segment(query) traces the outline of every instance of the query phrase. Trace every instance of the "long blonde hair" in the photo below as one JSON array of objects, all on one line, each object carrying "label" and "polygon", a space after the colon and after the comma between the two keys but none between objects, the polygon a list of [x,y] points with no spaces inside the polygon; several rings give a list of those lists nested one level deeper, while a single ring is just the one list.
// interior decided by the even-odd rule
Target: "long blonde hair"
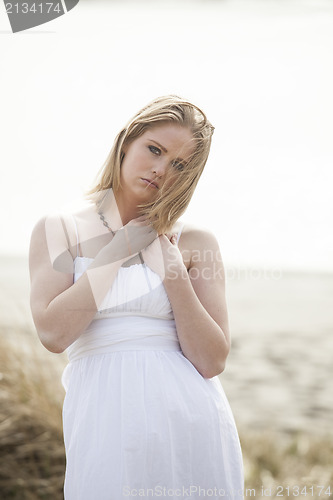
[{"label": "long blonde hair", "polygon": [[165,184],[158,191],[156,198],[152,201],[138,206],[141,214],[145,214],[155,229],[159,234],[169,231],[175,222],[185,211],[190,201],[208,158],[214,128],[210,123],[202,110],[190,102],[175,95],[168,95],[156,98],[138,112],[116,136],[112,148],[97,177],[97,184],[86,193],[91,200],[97,201],[101,192],[111,188],[116,192],[121,185],[120,180],[120,172],[122,160],[124,156],[123,147],[139,137],[149,128],[166,123],[174,123],[188,128],[192,133],[195,146],[194,151],[183,170],[177,172],[177,181],[170,185]]}]

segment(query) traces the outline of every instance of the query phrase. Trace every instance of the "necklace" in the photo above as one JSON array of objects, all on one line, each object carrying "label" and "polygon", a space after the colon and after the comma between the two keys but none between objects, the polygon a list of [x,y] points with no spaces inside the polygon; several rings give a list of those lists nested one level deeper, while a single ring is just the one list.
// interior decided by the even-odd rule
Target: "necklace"
[{"label": "necklace", "polygon": [[110,232],[113,234],[114,237],[115,233],[110,227],[103,214],[99,209],[98,212],[98,213],[101,220],[103,224],[109,231]]},{"label": "necklace", "polygon": [[110,227],[104,216],[104,215],[100,207],[102,204],[102,202],[103,200],[100,201],[96,203],[97,208],[97,212],[103,224],[108,230],[110,232],[113,234],[114,237],[115,233]]},{"label": "necklace", "polygon": [[[99,207],[99,205],[97,205],[98,210],[97,211],[98,214],[103,224],[113,235],[114,237],[115,233],[110,227],[108,223],[105,218],[103,213]],[[139,253],[139,257],[141,261],[142,264],[144,264],[144,261],[142,256],[141,251]]]}]

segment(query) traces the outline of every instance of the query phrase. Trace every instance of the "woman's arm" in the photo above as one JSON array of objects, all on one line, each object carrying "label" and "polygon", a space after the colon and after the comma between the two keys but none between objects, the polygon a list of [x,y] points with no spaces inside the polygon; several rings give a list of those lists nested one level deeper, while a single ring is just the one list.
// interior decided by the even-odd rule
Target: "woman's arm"
[{"label": "woman's arm", "polygon": [[41,342],[50,352],[61,353],[78,338],[91,322],[113,281],[121,264],[151,242],[156,236],[150,227],[140,218],[130,222],[122,230],[118,231],[113,239],[101,249],[85,273],[73,285],[73,259],[70,253],[60,217],[55,216],[41,219],[36,225],[32,233],[30,246],[29,261],[31,284],[30,302],[33,319]]},{"label": "woman's arm", "polygon": [[[185,267],[180,250],[165,235],[158,237],[164,258],[163,275],[161,266],[159,270],[173,310],[180,344],[183,352],[204,378],[210,378],[221,373],[225,367],[226,359],[230,350],[230,338],[225,290],[225,274],[218,243],[214,235],[208,231],[193,229],[182,232],[181,248],[184,254],[191,255],[189,270]],[[152,243],[156,248],[156,242]]]}]

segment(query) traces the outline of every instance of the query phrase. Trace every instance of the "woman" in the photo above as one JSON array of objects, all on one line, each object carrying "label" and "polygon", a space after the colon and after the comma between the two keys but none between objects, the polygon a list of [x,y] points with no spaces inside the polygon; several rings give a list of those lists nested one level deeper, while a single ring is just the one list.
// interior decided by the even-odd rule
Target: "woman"
[{"label": "woman", "polygon": [[145,498],[243,498],[243,470],[241,450],[233,415],[217,375],[223,371],[230,348],[230,341],[223,266],[217,240],[212,233],[179,221],[190,200],[208,157],[214,128],[200,109],[182,98],[171,95],[156,99],[136,114],[118,135],[96,185],[89,193],[90,202],[86,208],[71,216],[51,216],[42,218],[34,227],[30,247],[31,306],[35,325],[42,344],[51,352],[60,353],[66,350],[70,362],[63,373],[62,381],[66,392],[63,409],[63,424],[67,463],[64,490],[66,500],[116,500],[137,496]]}]

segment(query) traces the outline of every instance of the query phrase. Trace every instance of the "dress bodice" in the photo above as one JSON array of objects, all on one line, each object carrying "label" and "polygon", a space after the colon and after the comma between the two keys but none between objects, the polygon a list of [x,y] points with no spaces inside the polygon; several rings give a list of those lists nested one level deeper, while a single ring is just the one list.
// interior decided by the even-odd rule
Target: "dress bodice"
[{"label": "dress bodice", "polygon": [[[118,272],[100,307],[94,318],[95,319],[103,319],[108,317],[125,316],[131,315],[140,316],[145,316],[163,319],[174,319],[172,308],[167,295],[165,288],[159,275],[154,272],[144,263],[142,264],[134,264],[128,267],[120,267]],[[85,271],[94,259],[85,257],[76,257],[74,261],[74,282],[76,282]]]},{"label": "dress bodice", "polygon": [[[180,351],[180,349],[173,312],[164,286],[160,277],[143,263],[120,268],[98,311],[87,328],[66,350],[69,361],[74,361],[87,356],[127,350],[165,350]],[[74,261],[74,283],[78,280],[94,259],[85,257],[76,257]],[[62,383],[65,389],[68,387],[72,365],[68,364],[62,375]]]},{"label": "dress bodice", "polygon": [[[172,308],[163,283],[159,276],[143,262],[138,264],[120,267],[96,314],[86,329],[66,350],[70,362],[63,372],[62,382],[66,391],[68,386],[73,362],[85,357],[121,351],[148,351],[152,350],[175,351],[181,351]],[[94,259],[80,256],[77,252],[77,256],[74,260],[74,283],[82,276]],[[181,230],[178,234],[177,245],[179,238]]]}]

